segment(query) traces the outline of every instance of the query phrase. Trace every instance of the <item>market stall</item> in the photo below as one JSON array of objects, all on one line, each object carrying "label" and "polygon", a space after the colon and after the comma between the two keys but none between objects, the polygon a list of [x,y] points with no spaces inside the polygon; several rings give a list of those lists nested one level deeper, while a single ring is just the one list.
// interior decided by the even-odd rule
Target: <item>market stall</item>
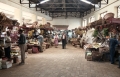
[{"label": "market stall", "polygon": [[[110,60],[109,55],[110,57],[109,46],[108,39],[105,37],[108,36],[111,38],[116,38],[119,42],[120,40],[120,35],[119,33],[120,29],[119,31],[120,27],[120,19],[118,18],[114,18],[114,14],[112,13],[108,13],[104,16],[103,20],[101,17],[100,19],[95,21],[91,23],[87,26],[86,27],[86,32],[82,35],[86,35],[81,38],[85,40],[81,40],[81,45],[83,41],[85,43],[84,47],[86,55],[85,56],[86,59],[89,60],[100,60],[107,61],[105,60],[109,61]],[[117,46],[115,52],[116,50],[115,55],[115,56],[117,59],[119,55],[119,51],[118,47],[120,46]],[[89,43],[88,41],[89,39]]]},{"label": "market stall", "polygon": [[[15,63],[17,61],[14,59],[18,58],[20,50],[18,46],[16,45],[15,44],[16,41],[14,41],[18,39],[13,36],[17,36],[14,34],[14,29],[15,31],[14,27],[17,26],[19,26],[19,22],[18,24],[17,20],[14,20],[7,17],[4,13],[0,12],[0,61],[1,59],[0,64],[1,64],[0,67],[4,68],[8,68],[12,67],[12,63]],[[10,36],[12,40],[11,53],[10,52],[11,56],[11,60],[8,61],[8,58],[5,57],[5,50],[4,52],[5,44],[6,41],[5,40],[6,35],[6,31],[12,32],[11,33],[11,35]]]}]

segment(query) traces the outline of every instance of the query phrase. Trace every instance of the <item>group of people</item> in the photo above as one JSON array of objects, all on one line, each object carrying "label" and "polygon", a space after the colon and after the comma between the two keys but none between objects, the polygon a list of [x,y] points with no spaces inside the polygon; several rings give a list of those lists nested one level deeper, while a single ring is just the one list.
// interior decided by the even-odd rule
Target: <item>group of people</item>
[{"label": "group of people", "polygon": [[[17,42],[19,46],[21,53],[21,62],[18,64],[24,64],[25,62],[25,57],[26,43],[26,38],[22,29],[21,28],[18,32],[20,35],[18,39],[18,42]],[[11,61],[11,54],[10,56],[11,50],[11,42],[12,42],[10,37],[10,33],[8,30],[6,33],[5,42],[4,49],[5,53],[5,57],[7,57],[9,62],[10,59]],[[119,42],[114,38],[109,38],[109,36],[107,37],[109,40],[109,44],[110,50],[109,48],[110,54],[111,64],[114,64],[115,62],[114,58],[115,54],[115,48],[118,43],[119,45]],[[67,39],[67,37],[65,33],[63,33],[61,38],[62,44],[62,49],[66,49]],[[35,36],[38,40],[40,43],[40,47],[41,49],[39,50],[43,51],[42,48],[43,41],[43,37],[42,34],[38,34],[40,35]],[[56,49],[58,45],[58,42],[59,38],[57,34],[55,34],[54,38],[54,42]]]},{"label": "group of people", "polygon": [[[24,35],[24,30],[20,29],[18,32],[19,36],[18,37],[18,41],[16,42],[18,45],[20,49],[21,53],[21,62],[18,64],[21,65],[25,64],[25,52],[27,49],[27,45],[26,44],[27,40],[25,34]],[[10,31],[8,31],[6,32],[5,41],[4,49],[5,53],[5,57],[6,57],[8,61],[11,61],[11,53],[10,55],[11,51],[11,43],[12,43],[10,35]],[[43,37],[40,33],[36,36],[35,36],[39,43],[40,47],[39,47],[41,51],[43,51],[42,47],[43,41]]]},{"label": "group of people", "polygon": [[[67,37],[65,33],[63,33],[61,38],[62,44],[62,49],[66,49],[67,39]],[[54,42],[56,49],[58,45],[58,42],[59,38],[57,34],[55,34],[54,38]]]},{"label": "group of people", "polygon": [[[18,43],[21,53],[21,62],[19,63],[20,65],[25,63],[25,57],[26,43],[26,38],[24,34],[23,35],[23,30],[20,29],[18,32],[20,35],[17,43]],[[10,32],[8,31],[6,32],[5,41],[4,49],[5,53],[5,57],[6,57],[8,61],[11,61],[11,53],[10,55],[11,51],[11,46],[12,40],[11,42]]]}]

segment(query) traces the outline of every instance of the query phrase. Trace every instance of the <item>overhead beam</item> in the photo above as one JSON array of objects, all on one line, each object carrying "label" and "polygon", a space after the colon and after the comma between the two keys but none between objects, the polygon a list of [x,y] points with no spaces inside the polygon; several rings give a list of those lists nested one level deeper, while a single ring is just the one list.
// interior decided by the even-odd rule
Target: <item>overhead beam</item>
[{"label": "overhead beam", "polygon": [[[53,0],[52,4],[48,7],[54,7],[55,0]],[[52,10],[55,10],[57,8],[52,8]]]},{"label": "overhead beam", "polygon": [[[54,5],[64,4],[62,3],[46,3],[42,4],[39,5],[47,5],[56,4]],[[76,3],[67,3],[65,4],[75,4],[76,6]],[[77,3],[78,4],[83,4],[81,3]]]},{"label": "overhead beam", "polygon": [[76,4],[78,9],[79,7],[80,9],[79,3],[78,5],[79,1],[77,0],[77,2],[74,0],[73,0]]},{"label": "overhead beam", "polygon": [[[75,10],[66,10],[66,12],[83,12],[87,10],[77,10],[73,9]],[[65,12],[65,10],[49,10],[51,9],[45,11],[54,12]],[[40,10],[44,8],[37,8],[36,6],[36,11],[42,11]]]},{"label": "overhead beam", "polygon": [[105,4],[105,5],[109,3],[109,0],[102,0],[106,3],[101,3],[102,5]]},{"label": "overhead beam", "polygon": [[[32,3],[31,0],[29,0],[29,8],[36,8],[37,4],[38,3]],[[34,5],[36,6],[31,6]]]},{"label": "overhead beam", "polygon": [[80,8],[76,7],[36,7],[39,8],[79,8],[77,9],[82,8],[87,8],[85,7],[78,7]]},{"label": "overhead beam", "polygon": [[41,8],[37,8],[36,6],[36,11],[41,11]]},{"label": "overhead beam", "polygon": [[[71,10],[65,10],[67,11],[62,10],[58,10],[50,11],[49,9],[49,12],[83,12],[83,11]],[[48,11],[48,10],[47,9],[47,11]]]},{"label": "overhead beam", "polygon": [[65,0],[62,0],[63,6],[62,10],[63,8],[65,12],[65,18],[67,18],[67,13],[66,8],[66,4]]},{"label": "overhead beam", "polygon": [[[67,7],[66,6],[65,4],[66,4],[65,0],[62,0],[63,5],[62,9]],[[66,9],[63,10],[66,11]]]},{"label": "overhead beam", "polygon": [[20,0],[20,4],[29,4],[29,1],[31,0],[28,1],[28,3],[24,2],[23,1],[25,0]]}]

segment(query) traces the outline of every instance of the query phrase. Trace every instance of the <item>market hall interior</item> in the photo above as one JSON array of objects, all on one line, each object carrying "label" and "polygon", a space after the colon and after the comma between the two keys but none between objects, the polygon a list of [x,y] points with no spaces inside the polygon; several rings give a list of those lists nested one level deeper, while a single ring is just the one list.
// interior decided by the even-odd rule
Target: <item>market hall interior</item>
[{"label": "market hall interior", "polygon": [[14,64],[14,66],[8,69],[6,69],[0,70],[0,77],[119,77],[120,75],[120,69],[117,68],[117,65],[113,65],[109,63],[111,62],[107,62],[91,61],[87,61],[85,58],[85,51],[82,49],[78,47],[74,47],[70,45],[67,45],[66,49],[62,49],[62,46],[60,45],[59,44],[58,48],[52,47],[42,53],[32,54],[28,54],[28,58],[26,58],[26,63],[27,64],[23,65]]}]

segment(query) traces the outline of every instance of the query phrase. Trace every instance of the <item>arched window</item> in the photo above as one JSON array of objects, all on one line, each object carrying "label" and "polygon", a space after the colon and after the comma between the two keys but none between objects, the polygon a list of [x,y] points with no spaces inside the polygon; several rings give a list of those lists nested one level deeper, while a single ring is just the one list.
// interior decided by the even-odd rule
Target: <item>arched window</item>
[{"label": "arched window", "polygon": [[117,7],[117,13],[118,11],[117,16],[119,19],[120,17],[120,6]]},{"label": "arched window", "polygon": [[94,22],[95,21],[95,17],[93,16],[92,15],[89,19],[89,23]]},{"label": "arched window", "polygon": [[83,21],[83,27],[87,26],[87,20],[85,18]]},{"label": "arched window", "polygon": [[107,12],[106,10],[105,12],[101,13],[100,16],[101,17],[103,18],[105,14],[106,16]]}]

